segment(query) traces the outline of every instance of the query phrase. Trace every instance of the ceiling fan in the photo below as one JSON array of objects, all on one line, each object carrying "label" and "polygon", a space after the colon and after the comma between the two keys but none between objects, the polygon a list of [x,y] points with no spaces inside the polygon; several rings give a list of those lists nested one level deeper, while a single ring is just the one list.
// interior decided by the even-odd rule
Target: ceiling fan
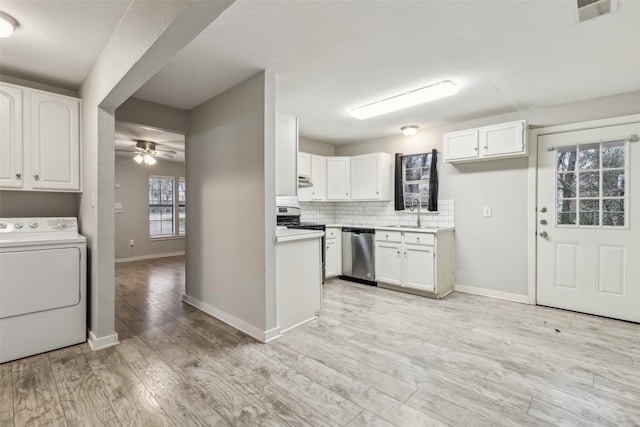
[{"label": "ceiling fan", "polygon": [[[119,152],[130,152],[134,153],[133,160],[140,164],[145,163],[145,165],[152,165],[156,163],[155,157],[162,157],[171,158],[178,153],[173,150],[160,149],[156,147],[161,144],[145,140],[133,140],[137,144],[131,149],[115,149]],[[120,142],[127,142],[125,141],[117,141]]]}]

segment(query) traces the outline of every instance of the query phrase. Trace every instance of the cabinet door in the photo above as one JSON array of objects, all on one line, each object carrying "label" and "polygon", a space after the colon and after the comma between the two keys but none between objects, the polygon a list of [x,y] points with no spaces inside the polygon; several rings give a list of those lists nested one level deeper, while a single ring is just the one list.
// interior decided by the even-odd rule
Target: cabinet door
[{"label": "cabinet door", "polygon": [[403,250],[404,254],[404,265],[403,286],[423,290],[435,292],[435,280],[434,275],[435,271],[434,264],[434,246],[423,246],[405,245]]},{"label": "cabinet door", "polygon": [[351,157],[351,200],[375,200],[380,198],[380,153],[371,154]]},{"label": "cabinet door", "polygon": [[339,242],[340,239],[333,238],[335,239],[326,239],[326,250],[325,257],[326,269],[325,273],[326,277],[333,277],[338,276],[342,274],[341,267],[341,254]]},{"label": "cabinet door", "polygon": [[311,155],[307,153],[298,152],[297,159],[297,174],[300,175],[311,176]]},{"label": "cabinet door", "polygon": [[31,131],[32,164],[31,179],[33,189],[80,190],[79,100],[43,92],[35,91],[31,93],[31,117],[28,118]]},{"label": "cabinet door", "polygon": [[472,129],[458,132],[444,134],[443,139],[443,158],[445,162],[460,160],[474,159],[479,156],[478,147],[478,129]]},{"label": "cabinet door", "polygon": [[0,188],[22,188],[23,161],[22,157],[23,151],[22,117],[22,90],[11,86],[0,85]]},{"label": "cabinet door", "polygon": [[312,187],[310,187],[311,191],[311,200],[319,201],[326,200],[326,167],[326,158],[322,156],[311,155],[311,175]]},{"label": "cabinet door", "polygon": [[298,143],[298,125],[296,117],[278,113],[276,115],[276,139],[275,143],[276,153],[275,163],[276,173],[276,196],[293,196],[297,195],[297,165]]},{"label": "cabinet door", "polygon": [[401,285],[402,271],[401,245],[391,243],[379,242],[376,244],[375,259],[375,280],[379,282],[383,282],[397,285]]},{"label": "cabinet door", "polygon": [[526,154],[524,135],[525,121],[518,121],[497,125],[484,127],[479,129],[479,139],[483,157],[500,156],[511,156],[519,154]]},{"label": "cabinet door", "polygon": [[350,157],[327,157],[327,200],[350,200]]}]

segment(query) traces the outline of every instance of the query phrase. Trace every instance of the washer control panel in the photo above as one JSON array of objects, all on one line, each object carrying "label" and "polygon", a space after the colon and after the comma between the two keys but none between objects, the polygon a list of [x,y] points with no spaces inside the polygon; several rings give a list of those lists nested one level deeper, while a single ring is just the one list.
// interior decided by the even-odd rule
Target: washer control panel
[{"label": "washer control panel", "polygon": [[54,232],[60,232],[64,231],[78,233],[77,219],[72,217],[52,218],[44,217],[42,218],[0,218],[0,234],[16,233],[31,233]]}]

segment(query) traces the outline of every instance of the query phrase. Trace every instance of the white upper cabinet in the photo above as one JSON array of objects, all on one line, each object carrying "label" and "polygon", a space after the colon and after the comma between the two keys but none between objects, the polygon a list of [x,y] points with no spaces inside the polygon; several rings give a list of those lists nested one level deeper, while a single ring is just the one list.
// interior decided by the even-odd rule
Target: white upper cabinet
[{"label": "white upper cabinet", "polygon": [[526,155],[525,138],[525,121],[517,121],[508,123],[480,128],[479,135],[479,142],[484,157],[501,157],[506,156],[511,157],[514,155]]},{"label": "white upper cabinet", "polygon": [[276,174],[276,196],[295,196],[298,190],[297,179],[298,132],[298,121],[296,117],[291,116],[279,113],[276,113],[276,139],[275,143],[276,151],[276,158],[275,162]]},{"label": "white upper cabinet", "polygon": [[477,159],[479,155],[478,144],[478,130],[475,129],[450,133],[444,135],[443,146],[444,152],[443,156],[445,161],[466,160]]},{"label": "white upper cabinet", "polygon": [[310,171],[309,175],[310,175],[312,186],[298,189],[298,201],[321,201],[326,200],[326,158],[322,156],[306,154],[307,153],[301,153],[309,157]]},{"label": "white upper cabinet", "polygon": [[373,153],[364,155],[350,157],[351,167],[350,177],[351,179],[351,200],[391,200],[391,191],[393,176],[393,165],[391,155],[386,153]]},{"label": "white upper cabinet", "polygon": [[311,155],[307,153],[298,152],[297,157],[297,175],[311,176]]},{"label": "white upper cabinet", "polygon": [[23,161],[22,156],[23,149],[22,142],[23,138],[22,131],[22,91],[18,88],[2,85],[0,87],[0,188],[9,188],[20,189],[23,187],[22,170]]},{"label": "white upper cabinet", "polygon": [[80,189],[80,167],[79,120],[79,100],[38,91],[32,91],[31,96],[31,115],[25,116],[25,127],[29,126],[31,130],[31,152],[32,158],[31,176],[32,188],[39,190],[63,190],[76,191]]},{"label": "white upper cabinet", "polygon": [[0,136],[0,189],[51,191],[80,191],[80,173],[81,169],[80,148],[80,100],[78,99],[19,86],[2,83],[0,87],[0,119],[1,123]]},{"label": "white upper cabinet", "polygon": [[327,167],[327,200],[350,200],[350,157],[326,157]]},{"label": "white upper cabinet", "polygon": [[443,134],[444,162],[465,162],[526,156],[528,153],[526,136],[527,130],[526,121],[517,121],[489,126],[457,132]]}]

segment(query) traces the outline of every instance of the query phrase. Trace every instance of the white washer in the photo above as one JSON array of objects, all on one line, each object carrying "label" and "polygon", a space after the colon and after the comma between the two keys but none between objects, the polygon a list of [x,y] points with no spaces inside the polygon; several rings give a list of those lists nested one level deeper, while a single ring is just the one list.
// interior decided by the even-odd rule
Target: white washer
[{"label": "white washer", "polygon": [[86,238],[79,234],[76,218],[0,218],[0,363],[68,346],[86,341]]}]

